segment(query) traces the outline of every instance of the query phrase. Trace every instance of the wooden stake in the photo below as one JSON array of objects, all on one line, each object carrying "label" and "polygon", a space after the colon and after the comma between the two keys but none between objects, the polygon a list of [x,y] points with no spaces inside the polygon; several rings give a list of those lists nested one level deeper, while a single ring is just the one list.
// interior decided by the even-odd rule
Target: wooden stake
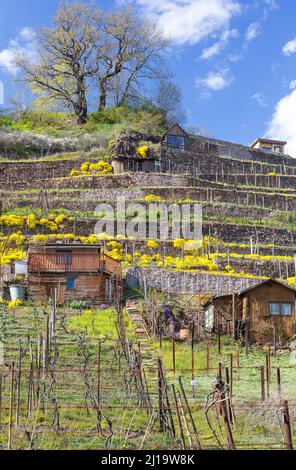
[{"label": "wooden stake", "polygon": [[210,363],[210,345],[209,341],[207,341],[206,346],[206,367],[207,375],[209,375]]},{"label": "wooden stake", "polygon": [[235,295],[233,292],[232,297],[232,336],[235,340],[236,336],[236,332],[235,317]]},{"label": "wooden stake", "polygon": [[12,362],[11,367],[11,380],[10,399],[9,419],[8,434],[8,450],[10,450],[11,449],[12,437],[13,414],[14,391],[14,369],[15,365],[14,362]]},{"label": "wooden stake", "polygon": [[221,326],[219,323],[218,328],[218,335],[217,337],[218,351],[219,356],[221,353]]},{"label": "wooden stake", "polygon": [[174,375],[176,371],[176,365],[175,348],[175,339],[176,338],[172,337],[172,365]]},{"label": "wooden stake", "polygon": [[230,423],[228,417],[227,408],[225,398],[225,393],[223,390],[223,381],[218,381],[216,387],[218,397],[220,401],[220,407],[224,422],[227,436],[227,445],[229,450],[235,450],[235,446],[232,434]]},{"label": "wooden stake", "polygon": [[0,372],[0,425],[1,427],[2,419],[2,385],[3,379],[2,372]]},{"label": "wooden stake", "polygon": [[101,342],[99,339],[98,348],[98,354],[97,371],[97,396],[98,406],[100,406],[100,399],[101,401],[100,393],[100,389],[101,371]]},{"label": "wooden stake", "polygon": [[179,407],[175,390],[175,387],[173,383],[172,385],[173,397],[176,410],[177,417],[180,434],[181,438],[182,448],[184,450],[186,450],[186,443],[185,441],[183,429],[181,419]]},{"label": "wooden stake", "polygon": [[292,436],[289,413],[288,401],[284,400],[281,400],[280,405],[281,403],[281,408],[283,415],[283,426],[284,440],[285,446],[287,450],[293,450],[292,437]]},{"label": "wooden stake", "polygon": [[164,432],[164,413],[163,394],[163,383],[161,369],[161,361],[160,357],[157,358],[158,362],[158,385],[159,405],[159,428],[160,432]]},{"label": "wooden stake", "polygon": [[230,397],[232,397],[233,391],[233,355],[231,352],[230,357]]},{"label": "wooden stake", "polygon": [[265,400],[265,369],[263,365],[260,369],[261,371],[261,401],[264,402]]},{"label": "wooden stake", "polygon": [[17,393],[17,398],[16,415],[16,419],[15,426],[18,427],[19,425],[20,405],[21,384],[21,376],[22,360],[22,356],[21,345],[20,343],[19,350],[18,370]]},{"label": "wooden stake", "polygon": [[278,397],[280,400],[281,396],[281,373],[280,368],[277,368],[277,387]]},{"label": "wooden stake", "polygon": [[266,389],[267,397],[269,397],[269,385],[270,381],[269,376],[269,357],[267,353],[266,358],[266,368],[265,366],[266,370]]},{"label": "wooden stake", "polygon": [[180,389],[185,403],[189,416],[194,433],[198,446],[199,450],[202,450],[202,445],[200,441],[195,423],[193,417],[192,412],[190,408],[186,394],[183,386],[182,379],[180,376],[179,379]]},{"label": "wooden stake", "polygon": [[192,381],[194,381],[195,377],[195,366],[194,349],[194,344],[195,326],[193,321],[192,324],[192,330],[191,347],[191,361],[192,377]]},{"label": "wooden stake", "polygon": [[237,376],[237,380],[240,380],[240,362],[239,349],[239,345],[237,342],[236,347],[236,362]]}]

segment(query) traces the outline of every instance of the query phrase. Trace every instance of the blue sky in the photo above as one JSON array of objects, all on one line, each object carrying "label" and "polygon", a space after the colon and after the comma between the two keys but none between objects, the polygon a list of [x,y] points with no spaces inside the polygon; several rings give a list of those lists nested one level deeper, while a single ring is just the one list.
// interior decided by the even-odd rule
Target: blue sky
[{"label": "blue sky", "polygon": [[[296,0],[129,0],[139,11],[140,18],[142,14],[153,16],[158,24],[171,38],[173,46],[168,58],[168,62],[177,82],[183,91],[184,105],[188,120],[187,124],[200,127],[207,130],[210,135],[222,139],[248,144],[256,137],[266,135],[276,138],[287,139],[289,143],[288,151],[296,158]],[[10,54],[15,44],[27,49],[29,53],[33,47],[33,31],[39,27],[49,24],[60,1],[44,2],[40,0],[11,0],[0,5],[0,80],[4,83],[6,100],[14,91],[12,66],[10,60]],[[129,3],[124,0],[96,1],[101,8],[111,8],[116,4]]]}]

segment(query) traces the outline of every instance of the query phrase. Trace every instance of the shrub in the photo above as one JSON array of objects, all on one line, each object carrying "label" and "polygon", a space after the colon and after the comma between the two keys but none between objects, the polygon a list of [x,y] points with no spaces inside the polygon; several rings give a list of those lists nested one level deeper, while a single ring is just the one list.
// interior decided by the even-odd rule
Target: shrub
[{"label": "shrub", "polygon": [[162,201],[162,198],[160,196],[152,195],[154,194],[150,194],[148,195],[144,198],[146,202],[158,202]]},{"label": "shrub", "polygon": [[143,158],[147,158],[149,155],[149,147],[147,145],[143,145],[143,146],[138,147],[137,152],[137,154],[141,156]]},{"label": "shrub", "polygon": [[147,243],[147,247],[151,249],[156,249],[160,246],[159,245],[156,241],[152,240],[149,240]]}]

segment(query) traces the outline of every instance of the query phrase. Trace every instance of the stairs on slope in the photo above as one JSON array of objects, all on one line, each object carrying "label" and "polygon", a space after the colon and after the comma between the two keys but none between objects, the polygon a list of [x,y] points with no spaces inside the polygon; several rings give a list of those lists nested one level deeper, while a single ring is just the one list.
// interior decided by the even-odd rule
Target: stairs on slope
[{"label": "stairs on slope", "polygon": [[150,337],[146,323],[143,317],[141,312],[137,309],[132,307],[127,307],[126,310],[127,314],[131,321],[135,329],[136,334],[138,338],[144,340],[146,339],[150,339]]}]

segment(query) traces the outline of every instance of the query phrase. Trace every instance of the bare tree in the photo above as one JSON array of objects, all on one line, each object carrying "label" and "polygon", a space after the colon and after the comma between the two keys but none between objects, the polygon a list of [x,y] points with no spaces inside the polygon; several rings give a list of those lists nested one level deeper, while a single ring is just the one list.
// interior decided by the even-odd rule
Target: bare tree
[{"label": "bare tree", "polygon": [[181,124],[185,120],[185,116],[182,104],[182,93],[179,87],[173,82],[169,79],[161,79],[158,83],[155,95],[153,100],[156,106],[162,113],[168,126],[178,123]]},{"label": "bare tree", "polygon": [[138,91],[143,87],[144,82],[162,76],[162,54],[168,46],[169,42],[150,20],[139,18],[130,6],[122,10],[113,12],[106,14],[102,22],[102,34],[104,38],[99,53],[98,61],[99,63],[97,78],[100,96],[99,101],[99,110],[106,108],[108,94],[116,90],[116,104],[120,106],[126,103],[130,97],[134,97],[136,89]]},{"label": "bare tree", "polygon": [[33,63],[19,51],[16,57],[16,63],[23,73],[22,79],[36,92],[42,95],[47,102],[60,102],[76,114],[78,124],[84,124],[87,120],[88,111],[87,98],[91,79],[98,71],[97,53],[99,45],[100,34],[98,26],[101,20],[102,14],[98,9],[79,3],[65,4],[57,11],[53,27],[41,29],[39,33],[39,47],[37,60]]}]

